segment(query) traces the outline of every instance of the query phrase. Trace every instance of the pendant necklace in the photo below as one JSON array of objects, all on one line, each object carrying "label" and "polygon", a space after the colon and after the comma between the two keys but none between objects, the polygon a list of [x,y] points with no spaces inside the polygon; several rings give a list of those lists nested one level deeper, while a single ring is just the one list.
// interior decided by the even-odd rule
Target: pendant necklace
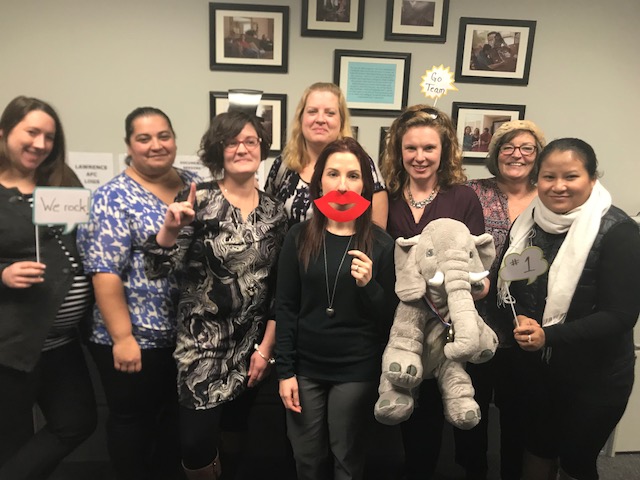
[{"label": "pendant necklace", "polygon": [[427,198],[420,201],[415,201],[413,197],[409,186],[407,184],[407,191],[408,201],[410,205],[414,208],[419,209],[423,209],[427,205],[431,203],[437,194],[438,188],[437,186],[433,189],[431,193]]},{"label": "pendant necklace", "polygon": [[339,274],[347,254],[349,250],[350,245],[353,235],[350,238],[339,265],[336,274],[332,292],[330,294],[329,285],[327,259],[326,244],[325,237],[323,237],[324,268],[325,272],[326,288],[327,294],[328,306],[325,311],[327,316],[332,319],[335,315],[335,310],[333,306]]}]

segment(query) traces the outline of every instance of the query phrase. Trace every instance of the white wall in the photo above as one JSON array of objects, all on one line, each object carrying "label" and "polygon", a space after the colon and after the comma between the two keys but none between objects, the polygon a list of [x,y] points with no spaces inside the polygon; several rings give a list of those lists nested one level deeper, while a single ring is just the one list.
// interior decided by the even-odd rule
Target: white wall
[{"label": "white wall", "polygon": [[[288,94],[288,123],[303,89],[315,81],[332,81],[333,49],[412,52],[409,104],[429,102],[420,92],[421,76],[434,65],[444,64],[454,70],[460,16],[471,17],[538,20],[529,85],[525,87],[458,83],[459,92],[452,92],[438,101],[437,106],[450,113],[452,101],[526,104],[526,117],[541,126],[549,139],[565,136],[579,136],[592,144],[599,156],[604,185],[611,190],[616,204],[634,216],[640,209],[640,166],[634,146],[640,136],[638,81],[640,77],[640,28],[640,2],[636,0],[614,0],[591,2],[580,0],[537,0],[532,2],[493,0],[451,0],[446,44],[384,42],[385,0],[366,0],[364,40],[300,37],[301,6],[299,0],[238,0],[234,3],[290,5],[289,74],[262,74],[209,71],[207,0],[0,0],[0,109],[19,93],[40,97],[51,102],[62,116],[70,151],[122,153],[124,116],[136,106],[156,105],[172,116],[181,154],[194,154],[208,122],[208,91],[237,87],[262,89],[266,92]],[[373,157],[377,156],[379,127],[391,124],[391,118],[363,117],[352,120],[359,128],[359,139]],[[466,171],[471,178],[489,176],[483,167],[472,165]]]}]

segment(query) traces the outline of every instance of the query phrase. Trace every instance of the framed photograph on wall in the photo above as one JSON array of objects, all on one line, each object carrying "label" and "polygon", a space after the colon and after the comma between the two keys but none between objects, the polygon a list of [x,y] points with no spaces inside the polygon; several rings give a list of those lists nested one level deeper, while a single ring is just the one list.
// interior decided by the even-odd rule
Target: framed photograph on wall
[{"label": "framed photograph on wall", "polygon": [[391,126],[382,126],[380,129],[379,143],[378,160],[378,167],[380,168],[387,143],[388,139],[388,134]]},{"label": "framed photograph on wall", "polygon": [[334,57],[334,83],[340,86],[345,95],[351,114],[357,116],[398,116],[407,105],[411,55],[410,53],[342,50],[335,50]]},{"label": "framed photograph on wall", "polygon": [[526,105],[493,104],[452,102],[452,120],[456,126],[458,140],[463,152],[463,159],[469,163],[483,163],[487,155],[489,144],[494,133],[505,122],[524,119]]},{"label": "framed photograph on wall", "polygon": [[445,43],[446,39],[449,4],[449,0],[424,1],[402,0],[387,0],[387,6],[385,36],[385,40],[437,43]]},{"label": "framed photograph on wall", "polygon": [[364,7],[365,0],[302,0],[301,36],[314,37],[348,38],[363,39]]},{"label": "framed photograph on wall", "polygon": [[357,126],[351,125],[351,130],[352,136],[357,142],[358,138],[359,132],[359,127]]},{"label": "framed photograph on wall", "polygon": [[536,21],[486,19],[462,17],[460,23],[455,78],[457,82],[512,85],[528,85],[536,25]]},{"label": "framed photograph on wall", "polygon": [[[286,124],[287,98],[286,94],[268,94],[264,93],[258,106],[256,114],[262,119],[266,129],[271,133],[272,139],[272,143],[269,156],[274,157],[281,153],[286,141]],[[210,91],[210,118],[227,111],[229,106],[228,92],[222,92]]]},{"label": "framed photograph on wall", "polygon": [[276,6],[221,3],[209,3],[210,42],[210,70],[254,72],[287,73],[288,69],[289,13],[289,6]]}]

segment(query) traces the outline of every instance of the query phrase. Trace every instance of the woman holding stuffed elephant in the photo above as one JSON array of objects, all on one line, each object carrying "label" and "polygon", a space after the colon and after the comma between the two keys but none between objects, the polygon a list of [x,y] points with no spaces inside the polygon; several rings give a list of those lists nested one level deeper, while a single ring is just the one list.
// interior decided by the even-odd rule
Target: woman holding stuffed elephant
[{"label": "woman holding stuffed elephant", "polygon": [[[467,477],[479,480],[487,479],[488,464],[487,460],[488,440],[489,406],[492,400],[499,410],[500,422],[500,471],[502,480],[519,480],[521,475],[523,450],[521,426],[519,420],[521,413],[517,388],[520,374],[515,366],[518,353],[512,332],[513,321],[499,322],[495,315],[489,315],[489,302],[495,303],[495,296],[490,295],[477,304],[478,309],[485,321],[497,334],[500,343],[493,360],[482,364],[467,363],[467,371],[472,379],[475,390],[475,398],[481,409],[480,425],[468,430],[453,429],[456,446],[456,462],[465,468]],[[511,224],[537,195],[535,172],[533,168],[537,156],[546,144],[544,134],[533,122],[526,120],[514,120],[503,124],[493,135],[485,165],[493,177],[468,181],[468,185],[475,191],[482,205],[487,233],[493,235],[496,251],[496,259],[491,266],[489,279],[495,284],[499,263]]]},{"label": "woman holding stuffed elephant", "polygon": [[498,282],[499,299],[504,307],[499,310],[507,320],[516,314],[519,326],[514,329],[514,338],[525,354],[520,366],[520,376],[526,379],[520,419],[525,431],[524,479],[555,479],[557,469],[560,479],[597,480],[598,474],[596,464],[599,453],[624,412],[634,381],[634,354],[633,331],[640,309],[640,292],[635,279],[640,268],[640,236],[637,224],[611,202],[611,194],[598,182],[597,159],[591,146],[580,139],[564,138],[550,142],[536,160],[538,195],[513,224],[504,256],[517,255],[528,260],[532,268],[523,274],[506,267],[503,259]]},{"label": "woman holding stuffed elephant", "polygon": [[291,228],[285,240],[279,261],[276,300],[276,349],[280,396],[287,410],[288,433],[294,452],[299,480],[336,479],[363,479],[368,427],[373,423],[373,410],[380,371],[382,348],[387,337],[397,302],[394,290],[393,240],[382,229],[372,223],[371,203],[375,188],[368,155],[353,138],[344,138],[330,143],[319,156],[310,184],[313,212],[312,218]]},{"label": "woman holding stuffed elephant", "polygon": [[[484,218],[481,205],[474,191],[463,184],[466,180],[462,167],[462,159],[455,128],[450,119],[444,112],[426,105],[416,105],[409,108],[394,121],[390,128],[387,145],[380,168],[389,192],[389,212],[387,230],[394,239],[399,237],[408,238],[419,235],[428,223],[439,218],[452,218],[465,224],[473,235],[485,234]],[[427,379],[422,382],[413,414],[401,427],[405,453],[405,474],[407,480],[432,478],[438,461],[444,420],[442,400],[436,379]],[[475,299],[487,294],[486,289],[476,294]]]}]

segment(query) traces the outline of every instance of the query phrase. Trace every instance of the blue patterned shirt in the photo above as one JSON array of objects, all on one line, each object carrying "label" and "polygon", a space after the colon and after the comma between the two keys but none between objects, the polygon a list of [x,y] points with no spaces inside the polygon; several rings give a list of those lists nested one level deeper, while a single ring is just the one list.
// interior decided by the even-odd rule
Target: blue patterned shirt
[{"label": "blue patterned shirt", "polygon": [[[167,208],[166,204],[123,172],[101,187],[97,189],[92,198],[90,222],[79,227],[77,236],[78,248],[87,274],[112,273],[119,275],[122,280],[133,327],[133,334],[142,349],[173,346],[175,342],[176,308],[178,297],[178,290],[174,277],[168,277],[149,280],[145,273],[142,246],[149,236],[157,233],[163,223]],[[97,305],[94,308],[89,338],[91,342],[108,345],[113,343]],[[192,181],[198,181],[197,174],[176,169],[186,186]]]}]

